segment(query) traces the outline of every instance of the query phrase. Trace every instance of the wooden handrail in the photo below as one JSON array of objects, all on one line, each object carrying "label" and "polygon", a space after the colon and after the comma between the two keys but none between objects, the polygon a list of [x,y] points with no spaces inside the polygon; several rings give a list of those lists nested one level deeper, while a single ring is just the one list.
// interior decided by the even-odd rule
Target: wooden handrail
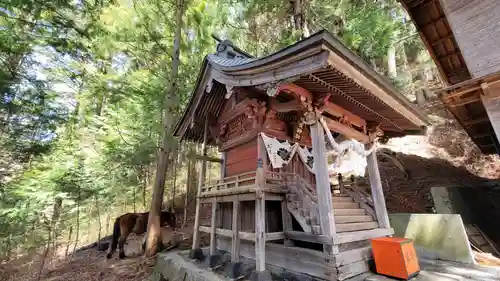
[{"label": "wooden handrail", "polygon": [[365,191],[364,191],[357,186],[358,185],[350,185],[345,187],[350,189],[353,191],[358,193],[365,203],[369,204],[372,208],[373,206],[373,200],[370,194]]},{"label": "wooden handrail", "polygon": [[212,191],[213,189],[218,190],[220,190],[230,188],[229,186],[233,185],[234,187],[238,187],[243,184],[241,183],[253,181],[255,180],[255,171],[250,171],[252,172],[248,172],[228,177],[226,177],[222,180],[219,180],[215,182],[210,183],[206,183],[206,184],[202,186],[202,192]]}]

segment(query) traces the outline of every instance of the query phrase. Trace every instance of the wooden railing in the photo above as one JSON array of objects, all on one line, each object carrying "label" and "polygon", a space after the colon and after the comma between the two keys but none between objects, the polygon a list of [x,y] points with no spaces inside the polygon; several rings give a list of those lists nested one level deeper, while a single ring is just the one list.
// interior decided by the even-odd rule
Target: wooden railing
[{"label": "wooden railing", "polygon": [[317,202],[317,198],[316,191],[306,180],[299,175],[295,173],[283,172],[268,172],[268,179],[275,179],[279,180],[284,184],[288,186],[294,185],[298,187],[305,196],[309,197],[312,201]]},{"label": "wooden railing", "polygon": [[302,208],[307,209],[312,217],[318,217],[319,215],[317,200],[316,190],[304,179],[299,175],[295,173],[281,172],[268,172],[268,178],[279,180],[283,184],[287,186],[289,190],[288,192],[296,194],[300,199]]},{"label": "wooden railing", "polygon": [[244,173],[233,176],[227,177],[221,180],[219,180],[205,184],[202,188],[202,193],[205,192],[215,191],[241,187],[244,186],[251,185],[255,183],[256,174],[255,170],[250,172]]},{"label": "wooden railing", "polygon": [[372,216],[376,219],[374,208],[373,200],[370,194],[358,186],[354,184],[350,185],[346,185],[345,187],[347,191],[348,194],[353,198],[356,203],[359,203],[362,208],[366,210],[368,214]]},{"label": "wooden railing", "polygon": [[[294,188],[294,192],[307,199],[313,204],[317,204],[317,199],[316,190],[304,179],[299,174],[284,172],[272,172],[268,171],[266,174],[266,186],[273,187],[285,187]],[[252,171],[228,177],[223,179],[206,183],[201,189],[202,193],[232,189],[243,187],[247,187],[255,184],[256,176],[256,171]]]}]

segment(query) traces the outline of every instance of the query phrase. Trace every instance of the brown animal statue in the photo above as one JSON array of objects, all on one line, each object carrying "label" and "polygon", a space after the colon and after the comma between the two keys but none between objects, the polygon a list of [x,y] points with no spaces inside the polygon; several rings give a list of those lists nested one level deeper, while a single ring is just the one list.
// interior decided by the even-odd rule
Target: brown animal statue
[{"label": "brown animal statue", "polygon": [[[148,222],[149,212],[143,213],[127,213],[120,216],[116,219],[114,224],[111,244],[106,257],[107,259],[111,258],[116,249],[118,244],[119,252],[119,258],[121,259],[125,258],[124,245],[127,238],[131,233],[138,235],[145,233],[147,230],[147,226]],[[175,228],[175,214],[167,211],[161,211],[160,224],[162,226],[168,225]],[[145,246],[145,241],[143,241],[143,251]]]}]

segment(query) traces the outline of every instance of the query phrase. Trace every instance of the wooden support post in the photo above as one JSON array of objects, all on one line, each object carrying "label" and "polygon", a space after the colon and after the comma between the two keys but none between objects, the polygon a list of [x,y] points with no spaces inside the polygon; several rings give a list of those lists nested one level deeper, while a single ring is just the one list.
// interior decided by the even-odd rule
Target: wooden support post
[{"label": "wooden support post", "polygon": [[[335,236],[336,232],[332,201],[332,195],[330,187],[327,166],[325,136],[324,128],[318,120],[315,124],[310,127],[314,160],[314,164],[313,167],[315,175],[320,221],[321,230],[323,235],[331,237]],[[334,254],[338,253],[338,247],[324,244],[324,252],[328,254]]]},{"label": "wooden support post", "polygon": [[[198,183],[197,195],[196,200],[196,209],[194,225],[192,250],[199,249],[200,239],[199,235],[200,217],[200,202],[201,190],[204,184],[205,177],[206,171],[206,163],[203,159],[201,163],[201,168],[199,172]],[[204,127],[204,133],[203,137],[202,150],[203,156],[206,156],[207,152],[208,128],[208,117],[206,117]]]},{"label": "wooden support post", "polygon": [[225,170],[226,162],[226,153],[225,151],[221,153],[221,157],[222,161],[221,166],[221,180],[223,180],[226,176],[226,168]]},{"label": "wooden support post", "polygon": [[266,212],[265,211],[265,196],[264,191],[266,179],[265,176],[266,172],[265,169],[267,166],[267,157],[264,143],[262,137],[258,134],[258,154],[256,176],[256,184],[257,194],[255,204],[255,232],[256,238],[255,243],[256,271],[261,272],[265,271],[265,228],[266,224],[265,219]]},{"label": "wooden support post", "polygon": [[379,227],[384,228],[390,228],[390,225],[383,192],[382,186],[376,154],[376,150],[367,156],[367,164],[372,197],[375,211]]},{"label": "wooden support post", "polygon": [[[287,233],[285,232],[293,231],[292,222],[292,218],[290,212],[288,211],[287,202],[288,201],[284,200],[282,201],[281,202],[281,212],[282,216],[283,232]],[[287,238],[285,238],[284,244],[288,246],[292,246],[294,245],[293,241]]]},{"label": "wooden support post", "polygon": [[[493,128],[494,134],[497,140],[500,142],[500,97],[498,97],[494,98],[485,96],[481,96],[481,100],[483,104],[490,121]],[[497,143],[493,138],[493,144]]]},{"label": "wooden support post", "polygon": [[338,181],[340,193],[344,193],[345,192],[344,187],[343,178],[342,174],[339,173],[338,176]]},{"label": "wooden support post", "polygon": [[210,243],[210,255],[214,255],[215,254],[217,249],[216,240],[216,231],[217,227],[216,227],[217,207],[217,201],[215,196],[213,199],[211,211],[212,211],[211,218],[211,224]]},{"label": "wooden support post", "polygon": [[239,229],[239,219],[240,221],[239,215],[240,203],[237,199],[233,201],[232,226],[232,236],[231,257],[231,261],[234,262],[239,262],[240,260],[240,242],[238,233]]}]

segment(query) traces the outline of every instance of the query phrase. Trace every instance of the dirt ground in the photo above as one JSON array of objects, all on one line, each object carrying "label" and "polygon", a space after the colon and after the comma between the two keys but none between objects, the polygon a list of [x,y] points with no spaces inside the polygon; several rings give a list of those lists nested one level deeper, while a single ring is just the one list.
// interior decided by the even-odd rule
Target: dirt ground
[{"label": "dirt ground", "polygon": [[[156,257],[146,258],[142,255],[141,244],[143,235],[138,236],[130,235],[125,246],[126,259],[119,260],[117,251],[112,259],[107,260],[105,256],[107,252],[97,250],[97,248],[92,248],[76,252],[71,256],[65,258],[55,259],[51,262],[47,262],[40,277],[39,281],[69,281],[141,281],[150,280]],[[0,265],[0,281],[20,281],[37,280],[41,263],[41,254],[35,258],[31,257],[23,257]],[[191,245],[192,226],[192,222],[188,222],[188,225],[183,229],[178,229],[177,233],[181,234],[184,238],[177,249],[189,249]],[[168,227],[162,229],[162,237],[164,244],[168,244],[172,236],[172,230]],[[209,238],[202,236],[202,244]]]}]

